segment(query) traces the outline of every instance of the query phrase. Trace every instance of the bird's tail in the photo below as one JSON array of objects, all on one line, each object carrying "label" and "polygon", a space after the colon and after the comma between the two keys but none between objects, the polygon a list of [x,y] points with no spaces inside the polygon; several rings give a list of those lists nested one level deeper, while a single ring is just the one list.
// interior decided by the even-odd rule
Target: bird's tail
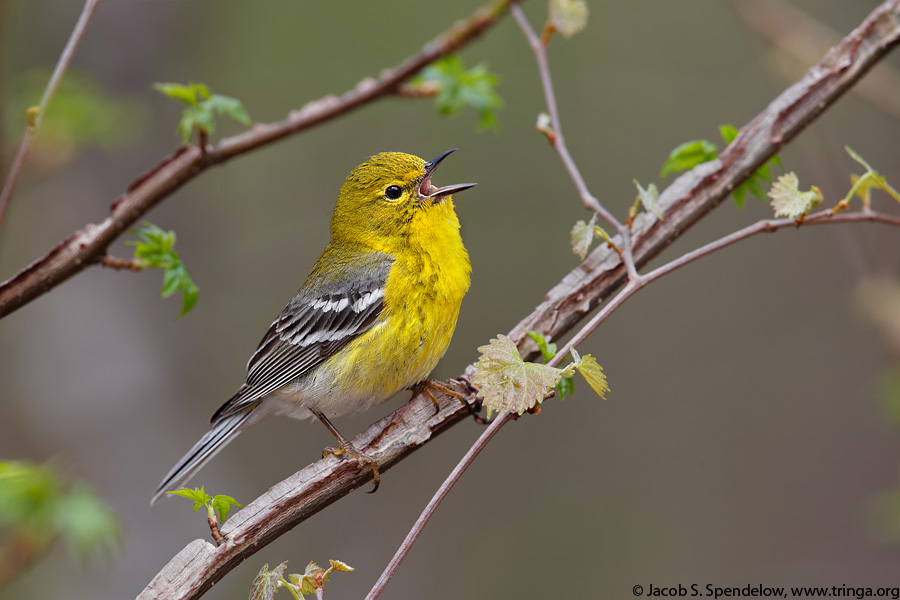
[{"label": "bird's tail", "polygon": [[187,452],[162,480],[152,498],[151,505],[155,504],[167,491],[180,488],[188,480],[214,456],[240,433],[240,427],[250,414],[249,410],[226,416],[214,424],[210,430]]}]

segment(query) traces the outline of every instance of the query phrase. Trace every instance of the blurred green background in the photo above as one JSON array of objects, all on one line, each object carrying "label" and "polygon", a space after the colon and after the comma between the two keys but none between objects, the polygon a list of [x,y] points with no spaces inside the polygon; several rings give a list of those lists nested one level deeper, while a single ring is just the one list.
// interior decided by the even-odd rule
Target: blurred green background
[{"label": "blurred green background", "polygon": [[[683,269],[633,298],[583,345],[605,368],[612,390],[605,403],[576,381],[576,396],[506,427],[453,490],[386,591],[390,598],[511,598],[549,593],[558,598],[628,597],[633,585],[896,585],[900,546],[874,507],[900,480],[900,427],[886,412],[880,381],[900,356],[855,300],[861,281],[899,272],[900,235],[883,225],[794,229],[752,239]],[[149,497],[163,474],[206,429],[209,416],[243,380],[245,360],[325,246],[333,201],[346,173],[372,153],[395,149],[430,158],[453,146],[461,150],[443,165],[437,183],[479,182],[456,201],[474,271],[455,337],[435,375],[452,377],[477,358],[477,347],[512,328],[577,261],[568,246],[569,228],[586,214],[560,164],[533,124],[544,106],[533,58],[513,20],[506,18],[461,54],[469,66],[485,61],[501,79],[499,129],[478,133],[475,112],[443,119],[429,100],[387,99],[201,175],[147,215],[150,221],[178,232],[178,249],[200,288],[199,305],[178,321],[179,301],[158,299],[160,274],[91,269],[0,322],[0,458],[58,461],[93,485],[122,518],[122,553],[83,567],[61,548],[0,594],[0,598],[87,597],[133,597],[185,544],[209,531],[185,500],[170,500],[150,510]],[[89,78],[110,105],[91,117],[99,144],[39,140],[0,233],[0,280],[9,277],[75,229],[106,217],[109,205],[134,178],[176,148],[179,105],[151,89],[154,81],[205,82],[216,92],[241,99],[255,121],[275,121],[309,100],[348,89],[400,61],[477,6],[478,2],[235,0],[104,0],[71,67],[73,78]],[[772,67],[771,45],[746,25],[729,1],[591,1],[588,29],[569,41],[553,38],[550,57],[567,141],[594,194],[620,217],[636,196],[631,180],[655,182],[665,157],[680,141],[704,137],[718,143],[718,124],[744,125],[788,84]],[[206,598],[244,598],[260,565],[288,560],[291,573],[335,557],[358,569],[333,578],[328,596],[363,597],[427,501],[482,428],[467,421],[385,474],[378,494],[354,493],[265,548],[215,586]],[[844,98],[780,154],[787,169],[837,202],[857,167],[842,150],[849,144],[898,187],[900,180],[900,122],[852,94]],[[22,132],[21,93],[33,71],[52,69],[82,6],[74,0],[0,0],[0,108],[3,112],[4,175]],[[213,460],[192,483],[248,500],[316,458],[331,438],[322,426],[277,419],[246,432]],[[666,251],[669,258],[772,213],[752,196],[741,212],[729,201]],[[795,4],[843,35],[857,25],[877,1],[798,0]],[[337,425],[349,437],[401,404],[398,398],[359,417],[340,419]],[[546,19],[545,1],[523,5],[536,28]],[[213,139],[240,130],[223,122]],[[126,257],[131,249],[118,243],[111,252]],[[898,208],[881,194],[878,207]]]}]

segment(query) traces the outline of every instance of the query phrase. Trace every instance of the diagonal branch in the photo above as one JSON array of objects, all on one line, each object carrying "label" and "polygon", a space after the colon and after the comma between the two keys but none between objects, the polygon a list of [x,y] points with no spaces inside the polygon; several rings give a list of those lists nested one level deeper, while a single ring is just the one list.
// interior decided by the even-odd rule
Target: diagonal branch
[{"label": "diagonal branch", "polygon": [[[663,223],[644,213],[634,221],[635,263],[645,264],[727,197],[735,187],[832,104],[889,51],[900,42],[900,0],[888,0],[871,13],[862,24],[813,66],[801,80],[786,90],[744,128],[718,160],[698,166],[675,181],[659,196],[668,216]],[[354,462],[330,457],[310,465],[279,484],[237,513],[221,528],[227,542],[219,547],[196,539],[171,560],[142,593],[139,598],[197,598],[236,565],[285,532],[368,481],[372,471],[359,472]],[[546,299],[509,334],[527,357],[537,351],[523,331],[533,328],[556,340],[584,318],[586,314],[622,286],[627,277],[617,253],[601,245],[549,292]],[[420,397],[374,424],[351,442],[375,458],[382,473],[440,433],[468,416],[468,409],[453,399],[444,398],[437,415],[429,399]]]},{"label": "diagonal branch", "polygon": [[28,110],[28,123],[20,146],[14,159],[0,194],[0,225],[1,225],[27,158],[33,141],[39,128],[40,123],[52,97],[55,93],[74,56],[75,51],[81,40],[89,22],[99,4],[100,0],[85,0],[84,6],[77,22],[51,76],[38,107],[33,107]]},{"label": "diagonal branch", "polygon": [[[795,83],[783,92],[741,130],[739,134],[717,159],[700,165],[677,178],[658,198],[667,218],[661,222],[648,213],[640,213],[633,224],[632,236],[635,265],[640,267],[659,254],[686,230],[725,200],[734,188],[776,153],[838,99],[890,50],[900,43],[900,0],[888,0],[875,9],[857,28],[831,49]],[[627,276],[617,253],[604,245],[594,250],[584,261],[547,294],[545,300],[513,329],[509,337],[527,351],[527,356],[536,356],[537,348],[524,333],[527,328],[537,330],[549,339],[557,339],[623,285]]]},{"label": "diagonal branch", "polygon": [[408,58],[395,68],[383,71],[377,78],[367,78],[340,96],[326,96],[290,113],[286,119],[272,123],[255,125],[246,132],[223,140],[205,152],[195,146],[182,146],[158,165],[134,181],[125,193],[113,202],[110,216],[98,224],[89,224],[65,238],[46,254],[0,285],[0,319],[99,261],[113,242],[156,204],[211,167],[325,122],[386,96],[396,93],[400,85],[430,63],[461,48],[492,26],[514,0],[494,0],[425,45],[420,52]]}]

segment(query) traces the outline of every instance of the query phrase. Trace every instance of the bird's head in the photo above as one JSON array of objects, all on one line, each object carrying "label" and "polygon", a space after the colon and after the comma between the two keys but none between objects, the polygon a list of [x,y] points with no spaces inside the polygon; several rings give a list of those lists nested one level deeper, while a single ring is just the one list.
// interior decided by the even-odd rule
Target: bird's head
[{"label": "bird's head", "polygon": [[379,245],[367,243],[375,238],[408,237],[415,231],[449,214],[456,221],[450,194],[473,187],[475,183],[468,183],[437,187],[432,184],[432,176],[440,162],[455,150],[450,150],[429,161],[406,153],[387,152],[374,155],[351,172],[342,187],[336,203],[332,224],[332,238],[375,246]]}]

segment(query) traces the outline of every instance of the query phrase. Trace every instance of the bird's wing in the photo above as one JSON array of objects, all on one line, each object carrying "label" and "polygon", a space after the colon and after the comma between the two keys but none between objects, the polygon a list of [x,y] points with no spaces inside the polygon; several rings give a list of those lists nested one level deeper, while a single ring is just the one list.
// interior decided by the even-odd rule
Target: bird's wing
[{"label": "bird's wing", "polygon": [[384,287],[393,259],[387,255],[380,254],[374,258],[369,253],[364,269],[343,269],[309,280],[272,324],[247,364],[248,373],[246,382],[235,395],[220,408],[211,419],[212,423],[248,408],[270,393],[300,377],[341,350],[350,342],[371,328],[384,309]]}]

